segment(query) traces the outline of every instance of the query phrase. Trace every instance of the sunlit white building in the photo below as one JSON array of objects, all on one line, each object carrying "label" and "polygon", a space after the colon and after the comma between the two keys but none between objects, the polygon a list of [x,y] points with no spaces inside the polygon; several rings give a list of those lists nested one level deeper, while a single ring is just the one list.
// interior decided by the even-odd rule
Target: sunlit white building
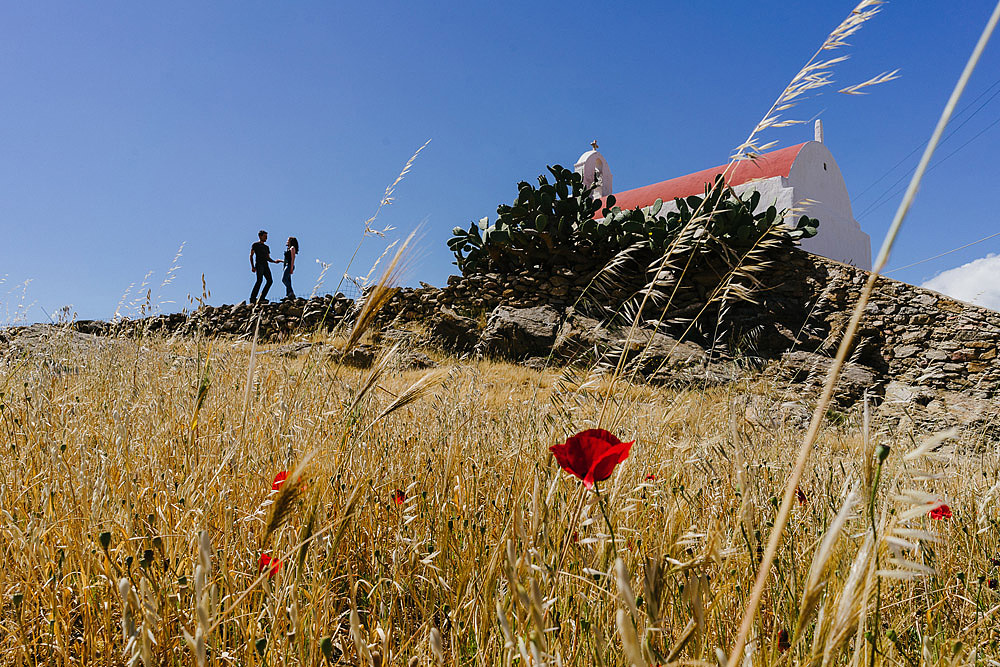
[{"label": "sunlit white building", "polygon": [[[840,170],[832,154],[822,140],[822,126],[817,120],[815,140],[762,154],[757,159],[738,162],[728,175],[727,182],[739,194],[753,190],[761,192],[760,207],[776,206],[778,210],[793,211],[784,219],[789,226],[794,226],[800,216],[807,215],[820,221],[817,236],[802,240],[801,246],[804,250],[867,270],[871,268],[871,245],[869,235],[863,231],[853,215],[850,198]],[[597,180],[600,197],[615,194],[616,205],[624,209],[649,207],[658,199],[663,200],[664,210],[674,208],[673,199],[704,194],[706,184],[710,184],[727,169],[724,165],[622,192],[613,192],[613,178],[605,158],[597,149],[595,141],[594,149],[584,153],[576,163],[575,170],[583,175],[585,183],[590,184]]]}]

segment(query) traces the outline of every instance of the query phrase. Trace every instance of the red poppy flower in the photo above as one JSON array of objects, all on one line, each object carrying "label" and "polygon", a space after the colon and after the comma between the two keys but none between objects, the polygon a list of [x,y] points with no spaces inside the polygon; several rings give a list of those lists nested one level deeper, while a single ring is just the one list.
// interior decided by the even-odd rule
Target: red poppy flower
[{"label": "red poppy flower", "polygon": [[563,469],[581,480],[588,489],[594,488],[594,484],[609,478],[617,464],[625,460],[628,456],[634,441],[623,442],[605,429],[589,429],[572,436],[564,443],[553,445],[549,448],[559,464]]},{"label": "red poppy flower", "polygon": [[1000,567],[1000,558],[992,558],[990,559],[991,565],[995,566]]},{"label": "red poppy flower", "polygon": [[278,491],[286,481],[289,475],[288,471],[281,471],[276,474],[272,483],[272,491]]},{"label": "red poppy flower", "polygon": [[784,652],[790,648],[789,637],[788,631],[786,629],[782,629],[779,633],[778,640],[778,647],[779,651]]},{"label": "red poppy flower", "polygon": [[796,487],[796,496],[799,504],[804,506],[807,502],[807,498],[806,494],[802,491],[800,487]]},{"label": "red poppy flower", "polygon": [[262,553],[258,562],[259,568],[259,572],[262,573],[266,570],[269,570],[268,578],[273,578],[278,572],[282,563],[279,559],[273,558],[268,554]]},{"label": "red poppy flower", "polygon": [[930,511],[929,514],[930,518],[937,520],[952,519],[952,513],[948,505],[943,503]]},{"label": "red poppy flower", "polygon": [[405,501],[406,495],[404,491],[400,489],[395,489],[393,492],[391,497],[393,502],[397,505],[402,505]]},{"label": "red poppy flower", "polygon": [[648,481],[655,481],[657,478],[655,474],[651,473],[650,473],[645,476],[645,480]]}]

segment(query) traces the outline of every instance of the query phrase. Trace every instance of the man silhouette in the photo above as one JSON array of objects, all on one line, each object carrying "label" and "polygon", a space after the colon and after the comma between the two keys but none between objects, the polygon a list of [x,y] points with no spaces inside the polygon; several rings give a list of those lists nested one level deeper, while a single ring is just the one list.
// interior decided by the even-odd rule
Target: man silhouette
[{"label": "man silhouette", "polygon": [[[268,235],[264,229],[258,232],[259,241],[252,245],[250,255],[251,271],[257,274],[256,280],[250,296],[250,304],[266,301],[266,296],[273,280],[268,262],[281,263],[281,260],[271,259],[269,249],[266,243]],[[262,281],[266,281],[263,288],[258,302],[258,294]]]}]

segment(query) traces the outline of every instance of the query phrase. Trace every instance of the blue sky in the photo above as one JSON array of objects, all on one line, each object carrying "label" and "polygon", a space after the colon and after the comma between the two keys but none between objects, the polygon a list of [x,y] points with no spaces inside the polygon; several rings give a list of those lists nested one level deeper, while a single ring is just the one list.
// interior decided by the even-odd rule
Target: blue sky
[{"label": "blue sky", "polygon": [[[0,283],[0,319],[44,320],[65,304],[82,318],[107,318],[130,286],[148,278],[154,307],[174,311],[202,292],[203,273],[214,304],[245,300],[251,284],[247,255],[258,228],[268,229],[276,256],[290,233],[302,243],[296,291],[310,293],[324,261],[331,265],[323,290],[334,287],[384,191],[416,148],[431,139],[376,224],[395,226],[394,239],[423,224],[419,259],[407,279],[441,285],[454,268],[444,243],[453,227],[489,214],[516,194],[516,181],[532,179],[551,163],[572,164],[596,137],[614,173],[615,190],[629,189],[718,164],[743,140],[786,83],[854,4],[836,1],[795,3],[762,0],[750,2],[529,3],[427,2],[6,3],[0,10]],[[895,0],[852,39],[851,58],[834,72],[838,84],[847,85],[899,67],[901,78],[860,97],[828,93],[804,102],[793,115],[824,118],[826,141],[844,173],[857,217],[878,248],[906,180],[892,186],[920,156],[906,156],[925,141],[990,11],[991,1]],[[978,99],[955,123],[967,120],[939,149],[944,161],[929,173],[888,268],[903,267],[995,232],[1000,117],[1000,38],[990,46],[960,107]],[[999,237],[892,274],[915,284],[1000,250]],[[350,273],[363,275],[385,247],[385,239],[368,238]],[[809,125],[776,131],[771,137],[788,146],[812,137]],[[160,286],[180,244],[185,244],[173,282]],[[985,259],[966,283],[982,280]]]}]

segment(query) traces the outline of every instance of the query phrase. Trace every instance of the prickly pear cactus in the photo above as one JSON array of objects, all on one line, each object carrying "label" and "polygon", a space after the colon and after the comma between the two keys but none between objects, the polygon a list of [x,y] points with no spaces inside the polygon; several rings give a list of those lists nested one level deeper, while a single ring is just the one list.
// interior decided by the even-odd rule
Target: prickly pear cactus
[{"label": "prickly pear cactus", "polygon": [[712,187],[706,187],[705,195],[675,199],[676,211],[662,212],[662,200],[645,209],[624,210],[618,207],[614,195],[609,195],[603,203],[594,196],[595,185],[584,186],[581,175],[559,165],[547,167],[553,182],[545,175],[538,176],[538,187],[525,182],[518,183],[518,195],[512,204],[498,206],[496,220],[492,225],[486,217],[472,223],[469,228],[455,227],[448,245],[456,257],[456,263],[464,275],[492,272],[508,275],[529,270],[545,270],[572,263],[574,259],[582,257],[603,262],[628,249],[638,248],[651,257],[659,257],[676,248],[680,239],[695,251],[703,252],[717,246],[739,251],[756,247],[767,234],[771,243],[793,244],[817,233],[819,221],[803,215],[794,228],[787,229],[782,222],[785,214],[773,205],[757,213],[761,196],[756,190],[742,198],[718,178]]}]

